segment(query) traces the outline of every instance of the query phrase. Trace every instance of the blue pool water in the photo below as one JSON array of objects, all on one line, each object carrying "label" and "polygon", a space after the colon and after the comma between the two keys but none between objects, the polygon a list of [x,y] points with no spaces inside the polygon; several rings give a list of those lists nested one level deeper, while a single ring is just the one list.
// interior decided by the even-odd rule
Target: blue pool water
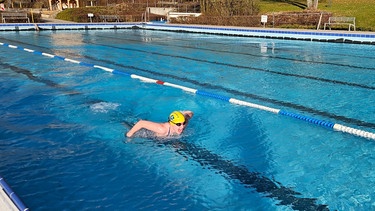
[{"label": "blue pool water", "polygon": [[[1,158],[0,173],[31,210],[274,210],[325,210],[375,210],[375,164],[374,141],[329,129],[288,117],[215,99],[152,83],[145,83],[125,75],[113,74],[99,69],[0,45],[1,90],[0,147]],[[375,132],[375,54],[375,46],[262,39],[138,30],[121,30],[117,31],[68,31],[8,32],[0,34],[0,42],[118,70],[180,85],[329,121],[370,132]],[[163,122],[172,110],[192,110],[195,114],[183,136],[175,140],[156,141],[138,138],[128,140],[123,135],[127,130],[123,123],[133,123],[140,119],[146,119]]]}]

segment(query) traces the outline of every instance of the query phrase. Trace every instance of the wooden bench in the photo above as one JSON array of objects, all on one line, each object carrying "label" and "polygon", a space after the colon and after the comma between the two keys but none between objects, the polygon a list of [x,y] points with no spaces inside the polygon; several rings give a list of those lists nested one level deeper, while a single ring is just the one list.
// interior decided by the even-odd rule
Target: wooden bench
[{"label": "wooden bench", "polygon": [[329,18],[328,22],[324,24],[324,30],[326,30],[326,26],[328,26],[331,31],[331,25],[347,25],[349,26],[349,30],[350,32],[352,26],[355,32],[356,28],[355,23],[355,17],[329,17]]},{"label": "wooden bench", "polygon": [[1,13],[2,18],[2,22],[5,23],[6,23],[7,20],[23,20],[28,23],[30,23],[27,13]]},{"label": "wooden bench", "polygon": [[119,16],[115,15],[99,15],[99,19],[103,22],[120,22],[120,20]]}]

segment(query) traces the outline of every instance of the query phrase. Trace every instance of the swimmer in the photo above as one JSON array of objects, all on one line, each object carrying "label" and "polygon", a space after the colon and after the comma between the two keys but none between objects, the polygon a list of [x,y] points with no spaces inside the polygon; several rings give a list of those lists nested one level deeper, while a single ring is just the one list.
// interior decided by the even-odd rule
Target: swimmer
[{"label": "swimmer", "polygon": [[166,137],[183,134],[182,133],[187,125],[188,121],[192,118],[194,112],[190,111],[174,111],[169,115],[168,120],[168,122],[162,123],[158,123],[145,120],[141,120],[136,123],[126,134],[127,137],[131,137],[138,131],[142,129],[145,129],[149,131],[153,132],[156,137]]}]

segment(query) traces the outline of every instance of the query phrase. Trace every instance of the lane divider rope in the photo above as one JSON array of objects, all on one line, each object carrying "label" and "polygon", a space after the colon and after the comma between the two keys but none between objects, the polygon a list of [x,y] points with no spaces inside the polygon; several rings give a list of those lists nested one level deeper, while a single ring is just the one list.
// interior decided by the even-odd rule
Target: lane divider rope
[{"label": "lane divider rope", "polygon": [[66,58],[56,55],[41,52],[30,49],[25,48],[0,42],[0,45],[14,49],[22,50],[31,53],[69,62],[83,66],[95,68],[103,70],[111,73],[130,77],[133,79],[137,79],[143,82],[150,83],[154,83],[182,90],[188,92],[203,96],[217,99],[229,102],[235,104],[253,108],[277,114],[290,117],[314,124],[337,131],[345,133],[372,140],[375,140],[375,133],[370,132],[346,126],[339,124],[302,115],[282,110],[261,105],[240,100],[216,94],[179,85],[159,80],[128,73],[122,71],[88,63],[72,59]]}]

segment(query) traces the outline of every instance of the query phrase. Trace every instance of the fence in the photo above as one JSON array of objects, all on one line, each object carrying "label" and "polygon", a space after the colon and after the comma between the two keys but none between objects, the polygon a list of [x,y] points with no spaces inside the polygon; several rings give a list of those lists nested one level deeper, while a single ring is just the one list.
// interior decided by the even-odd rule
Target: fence
[{"label": "fence", "polygon": [[[314,28],[316,29],[319,23],[323,23],[327,21],[331,14],[327,13],[313,13],[303,12],[301,13],[278,13],[268,14],[268,21],[266,24],[267,27],[294,27],[299,26],[302,28]],[[256,27],[261,27],[261,15],[255,15],[253,16],[231,16],[227,17],[219,16],[201,16],[196,18],[194,17],[187,17],[171,19],[171,23],[190,24],[216,25],[231,26]]]}]

